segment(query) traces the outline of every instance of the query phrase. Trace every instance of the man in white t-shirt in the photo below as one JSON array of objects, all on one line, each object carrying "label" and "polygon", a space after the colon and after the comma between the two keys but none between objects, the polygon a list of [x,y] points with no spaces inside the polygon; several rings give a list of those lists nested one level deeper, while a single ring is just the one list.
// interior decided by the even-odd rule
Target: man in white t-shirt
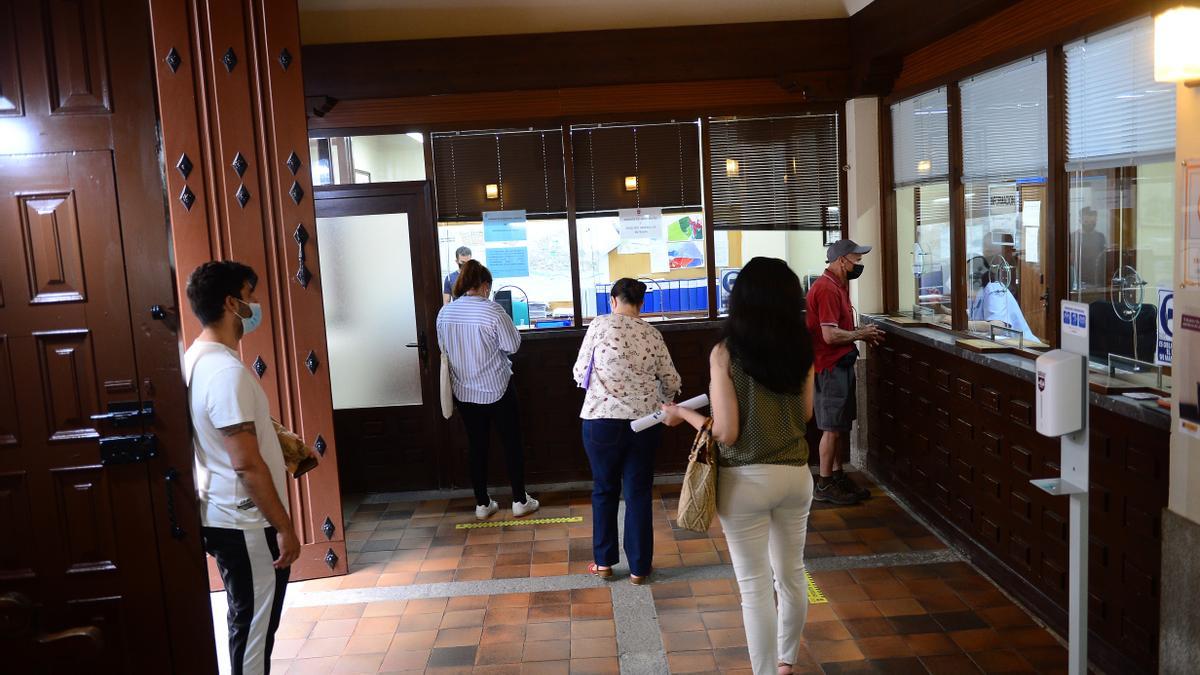
[{"label": "man in white t-shirt", "polygon": [[195,479],[200,504],[204,550],[215,557],[227,592],[230,659],[233,675],[266,673],[269,668],[271,652],[280,617],[291,565],[299,555],[300,545],[288,513],[283,453],[271,420],[268,399],[254,374],[239,360],[238,341],[261,324],[263,312],[254,294],[258,276],[247,265],[225,261],[204,263],[190,275],[186,291],[192,310],[205,328],[185,354],[184,365],[188,385],[195,457]]}]

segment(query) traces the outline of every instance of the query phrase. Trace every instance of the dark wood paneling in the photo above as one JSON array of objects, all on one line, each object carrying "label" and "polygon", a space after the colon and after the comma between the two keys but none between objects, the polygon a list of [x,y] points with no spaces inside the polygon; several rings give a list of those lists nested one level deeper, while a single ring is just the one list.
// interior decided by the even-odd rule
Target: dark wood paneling
[{"label": "dark wood paneling", "polygon": [[[289,486],[291,510],[302,545],[301,557],[292,567],[292,580],[345,573],[346,567],[321,290],[303,98],[297,7],[293,0],[245,3],[233,0],[153,2],[152,28],[159,98],[177,286],[182,290],[192,269],[213,258],[240,260],[259,272],[258,296],[264,305],[265,327],[246,337],[241,346],[243,359],[248,365],[260,359],[266,368],[260,378],[274,415],[316,447],[319,437],[325,458],[321,466]],[[200,333],[197,321],[184,310],[181,339],[188,345]],[[297,276],[301,264],[301,246],[295,235],[302,225],[307,235],[303,264],[311,276],[303,284]],[[327,518],[334,524],[335,536],[327,537],[321,528]]]},{"label": "dark wood paneling", "polygon": [[[1062,635],[1066,627],[1066,606],[1068,502],[1035,489],[1027,481],[1059,474],[1059,443],[1038,435],[1032,426],[1033,384],[890,333],[886,347],[872,349],[868,365],[869,464],[881,481],[902,495],[944,535],[967,547],[976,563]],[[1160,513],[1166,504],[1168,433],[1094,406],[1091,410],[1090,575],[1090,658],[1108,672],[1152,672],[1156,667],[1161,543]],[[898,365],[907,358],[919,364],[939,363],[954,376],[955,388],[900,373]],[[888,395],[900,381],[913,395]],[[928,406],[938,411],[931,425],[926,422]],[[976,393],[972,400],[962,395],[968,386]]]},{"label": "dark wood paneling", "polygon": [[309,96],[329,96],[339,99],[380,98],[639,83],[775,77],[791,71],[846,70],[849,58],[848,21],[824,20],[558,33],[305,46],[305,90]]},{"label": "dark wood paneling", "polygon": [[772,79],[710,80],[648,84],[633,84],[515,91],[360,99],[340,101],[329,112],[309,119],[309,129],[393,128],[398,125],[414,128],[496,128],[527,125],[539,121],[570,119],[600,121],[620,116],[684,112],[694,116],[702,113],[731,114],[749,107],[773,106],[788,107],[802,106],[811,101],[843,100],[847,92],[845,74],[840,71],[806,72],[807,96],[798,89],[785,89]]},{"label": "dark wood paneling", "polygon": [[47,0],[45,7],[47,50],[47,69],[52,114],[93,113],[111,112],[109,93],[110,88],[101,2],[97,0]]},{"label": "dark wood paneling", "polygon": [[933,41],[928,41],[905,55],[902,69],[895,83],[894,91],[907,93],[934,83],[962,76],[971,71],[975,72],[1086,34],[1137,16],[1151,13],[1157,8],[1165,8],[1160,0],[1062,0],[1052,3],[1041,0],[1022,0],[1015,3],[994,3],[987,14],[982,15],[973,23]]},{"label": "dark wood paneling", "polygon": [[9,2],[0,7],[0,116],[19,116],[23,114],[23,101],[15,29],[15,18],[13,12],[13,3]]}]

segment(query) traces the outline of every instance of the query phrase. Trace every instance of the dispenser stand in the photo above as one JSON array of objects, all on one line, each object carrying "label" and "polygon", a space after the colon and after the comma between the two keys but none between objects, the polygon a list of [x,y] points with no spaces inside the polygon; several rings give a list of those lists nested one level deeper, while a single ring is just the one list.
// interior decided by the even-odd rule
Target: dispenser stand
[{"label": "dispenser stand", "polygon": [[1032,484],[1050,494],[1069,497],[1069,621],[1067,638],[1069,658],[1068,671],[1071,675],[1085,675],[1087,671],[1087,615],[1089,505],[1088,498],[1089,476],[1089,414],[1086,360],[1089,352],[1088,332],[1090,321],[1087,304],[1063,301],[1060,313],[1061,329],[1061,350],[1081,355],[1085,360],[1084,376],[1081,384],[1083,405],[1082,428],[1078,431],[1061,437],[1061,476],[1057,478],[1031,480]]}]

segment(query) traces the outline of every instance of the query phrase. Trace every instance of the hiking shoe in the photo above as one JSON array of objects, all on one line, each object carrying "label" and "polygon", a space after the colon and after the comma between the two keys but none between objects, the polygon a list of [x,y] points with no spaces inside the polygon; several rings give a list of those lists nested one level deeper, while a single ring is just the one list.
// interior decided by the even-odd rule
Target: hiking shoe
[{"label": "hiking shoe", "polygon": [[479,520],[485,520],[491,516],[498,512],[498,503],[494,500],[490,500],[489,505],[477,505],[475,511],[476,518]]},{"label": "hiking shoe", "polygon": [[513,501],[512,508],[512,512],[515,517],[520,517],[537,511],[540,505],[538,501],[530,495],[526,494],[526,501],[523,503]]},{"label": "hiking shoe", "polygon": [[846,490],[844,486],[837,481],[831,480],[823,487],[819,485],[815,486],[813,498],[814,501],[830,503],[837,505],[852,505],[856,504],[860,501],[857,495]]},{"label": "hiking shoe", "polygon": [[871,493],[869,489],[858,485],[848,474],[842,473],[839,477],[835,478],[835,482],[839,483],[845,491],[855,496],[860,500],[864,500],[871,497]]}]

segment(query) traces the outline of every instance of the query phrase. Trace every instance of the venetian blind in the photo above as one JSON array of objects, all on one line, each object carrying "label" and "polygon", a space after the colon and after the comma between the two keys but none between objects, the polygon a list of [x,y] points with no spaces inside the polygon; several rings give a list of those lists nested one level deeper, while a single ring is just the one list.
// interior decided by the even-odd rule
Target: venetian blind
[{"label": "venetian blind", "polygon": [[1067,144],[1067,169],[1107,168],[1173,160],[1175,144],[1175,84],[1154,82],[1153,73],[1153,20],[1148,17],[1067,45],[1065,49],[1067,80],[1066,104]]},{"label": "venetian blind", "polygon": [[[592,214],[627,208],[700,208],[702,204],[700,165],[699,123],[692,121],[675,123],[624,125],[593,125],[572,127],[571,134],[576,206],[576,213]],[[626,189],[626,178],[636,176],[636,189]]]},{"label": "venetian blind", "polygon": [[946,180],[949,172],[947,122],[947,103],[945,87],[934,90],[899,102],[891,106],[891,115],[893,146],[893,178],[895,188],[922,182]]},{"label": "venetian blind", "polygon": [[1046,66],[1045,53],[1040,54],[967,79],[960,82],[962,109],[963,180],[983,178],[1022,179],[1047,176],[1047,155]]},{"label": "venetian blind", "polygon": [[[483,211],[506,210],[526,210],[528,217],[565,217],[566,208],[561,131],[556,130],[439,133],[431,135],[434,169],[434,183],[439,220],[445,222],[471,222],[481,220]],[[499,186],[496,199],[487,199],[486,188],[490,183]]]},{"label": "venetian blind", "polygon": [[840,227],[840,176],[838,118],[834,113],[802,116],[733,119],[716,117],[710,121],[711,172],[713,212],[711,220],[715,228],[731,230],[820,230]]}]

